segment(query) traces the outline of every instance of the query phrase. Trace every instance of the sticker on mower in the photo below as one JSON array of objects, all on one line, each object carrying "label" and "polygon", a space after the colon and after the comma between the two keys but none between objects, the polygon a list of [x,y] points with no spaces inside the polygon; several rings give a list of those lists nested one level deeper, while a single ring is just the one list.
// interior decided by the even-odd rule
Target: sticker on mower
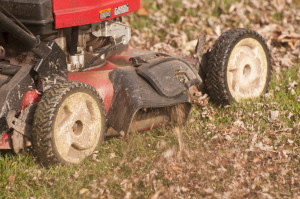
[{"label": "sticker on mower", "polygon": [[111,16],[111,8],[107,8],[109,9],[102,10],[98,13],[100,13],[100,18],[101,20],[104,19],[112,17]]},{"label": "sticker on mower", "polygon": [[130,5],[126,4],[115,8],[114,11],[115,16],[123,14],[129,12],[129,6]]}]

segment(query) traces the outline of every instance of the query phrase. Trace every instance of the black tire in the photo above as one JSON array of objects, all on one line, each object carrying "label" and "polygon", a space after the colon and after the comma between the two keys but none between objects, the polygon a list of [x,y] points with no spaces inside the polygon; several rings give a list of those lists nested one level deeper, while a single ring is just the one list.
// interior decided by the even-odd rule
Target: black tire
[{"label": "black tire", "polygon": [[[246,29],[233,29],[223,33],[215,43],[210,54],[208,64],[205,82],[206,88],[211,99],[218,104],[226,105],[231,103],[258,97],[266,92],[269,84],[271,73],[271,63],[269,50],[264,40],[257,32]],[[248,86],[246,86],[246,82],[247,78],[249,79]],[[234,58],[234,54],[239,52],[240,58],[237,54]],[[245,50],[245,52],[242,51],[242,46]],[[256,54],[255,58],[251,55]],[[238,84],[236,80],[240,80]],[[249,65],[249,60],[252,60]],[[251,53],[244,53],[249,51]]]},{"label": "black tire", "polygon": [[45,92],[40,101],[35,112],[32,131],[33,131],[32,144],[33,142],[33,149],[39,161],[46,166],[59,163],[64,164],[69,164],[80,163],[86,157],[92,154],[103,141],[106,128],[105,108],[102,100],[94,88],[87,84],[80,82],[62,82],[55,85]]}]

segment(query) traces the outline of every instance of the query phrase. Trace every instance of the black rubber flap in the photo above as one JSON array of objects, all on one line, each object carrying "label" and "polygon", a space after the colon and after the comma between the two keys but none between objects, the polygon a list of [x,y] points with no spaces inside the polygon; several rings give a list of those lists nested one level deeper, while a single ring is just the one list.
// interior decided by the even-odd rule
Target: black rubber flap
[{"label": "black rubber flap", "polygon": [[171,98],[178,96],[187,90],[190,86],[195,85],[200,83],[200,78],[198,74],[192,69],[190,65],[182,60],[172,57],[166,57],[160,58],[154,60],[149,63],[141,65],[137,70],[137,73],[148,81],[155,89],[160,95]]},{"label": "black rubber flap", "polygon": [[124,131],[126,135],[129,130],[130,125],[134,116],[139,109],[144,108],[159,108],[172,106],[183,103],[189,102],[189,95],[187,91],[178,96],[173,98],[169,98],[159,95],[156,91],[150,84],[137,74],[134,67],[129,66],[127,67],[121,67],[117,68],[110,73],[110,79],[113,84],[114,90],[114,97],[110,108],[107,116],[107,120],[108,126],[114,128],[117,132]]}]

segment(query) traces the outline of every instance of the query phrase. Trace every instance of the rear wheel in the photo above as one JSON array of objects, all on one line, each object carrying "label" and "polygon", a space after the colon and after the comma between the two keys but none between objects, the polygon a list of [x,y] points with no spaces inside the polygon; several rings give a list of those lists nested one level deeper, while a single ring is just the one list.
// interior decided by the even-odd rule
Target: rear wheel
[{"label": "rear wheel", "polygon": [[58,163],[67,164],[80,163],[83,159],[92,154],[103,140],[106,129],[105,109],[102,100],[94,89],[89,85],[79,82],[65,82],[54,85],[53,87],[46,91],[38,105],[34,118],[33,127],[33,146],[37,156],[41,163],[45,165]]},{"label": "rear wheel", "polygon": [[210,55],[207,71],[207,77],[205,81],[209,95],[210,95],[212,100],[220,104],[228,104],[232,102],[240,102],[240,101],[258,97],[267,91],[268,85],[270,80],[271,64],[268,47],[262,37],[255,31],[244,29],[234,29],[223,33],[214,45]]}]

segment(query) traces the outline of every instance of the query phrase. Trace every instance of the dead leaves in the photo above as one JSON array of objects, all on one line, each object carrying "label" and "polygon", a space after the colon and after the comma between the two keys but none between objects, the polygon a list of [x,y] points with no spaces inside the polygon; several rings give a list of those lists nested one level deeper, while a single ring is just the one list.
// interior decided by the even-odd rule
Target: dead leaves
[{"label": "dead leaves", "polygon": [[284,9],[286,4],[286,0],[272,0],[271,3],[271,4],[277,11],[278,12],[282,12]]},{"label": "dead leaves", "polygon": [[[199,35],[203,33],[207,34],[206,44],[207,48],[211,48],[214,42],[222,33],[230,28],[242,28],[246,27],[258,31],[265,39],[270,49],[272,58],[272,66],[278,73],[281,69],[293,67],[298,59],[300,59],[300,13],[292,0],[275,0],[271,1],[257,0],[245,0],[231,3],[227,9],[222,1],[218,3],[213,1],[210,4],[206,1],[201,0],[199,1],[185,0],[181,2],[181,6],[175,7],[171,6],[175,0],[170,0],[166,1],[158,0],[150,4],[157,9],[148,10],[143,2],[142,7],[138,14],[144,16],[149,17],[155,24],[142,30],[133,29],[133,37],[131,45],[135,47],[142,48],[184,56],[191,56],[196,45],[196,41]],[[177,16],[176,20],[170,20]]]},{"label": "dead leaves", "polygon": [[193,103],[202,107],[203,107],[207,106],[208,102],[209,99],[207,94],[202,94],[202,92],[199,92],[197,88],[198,87],[193,86],[189,88],[189,92],[192,100],[192,104]]}]

